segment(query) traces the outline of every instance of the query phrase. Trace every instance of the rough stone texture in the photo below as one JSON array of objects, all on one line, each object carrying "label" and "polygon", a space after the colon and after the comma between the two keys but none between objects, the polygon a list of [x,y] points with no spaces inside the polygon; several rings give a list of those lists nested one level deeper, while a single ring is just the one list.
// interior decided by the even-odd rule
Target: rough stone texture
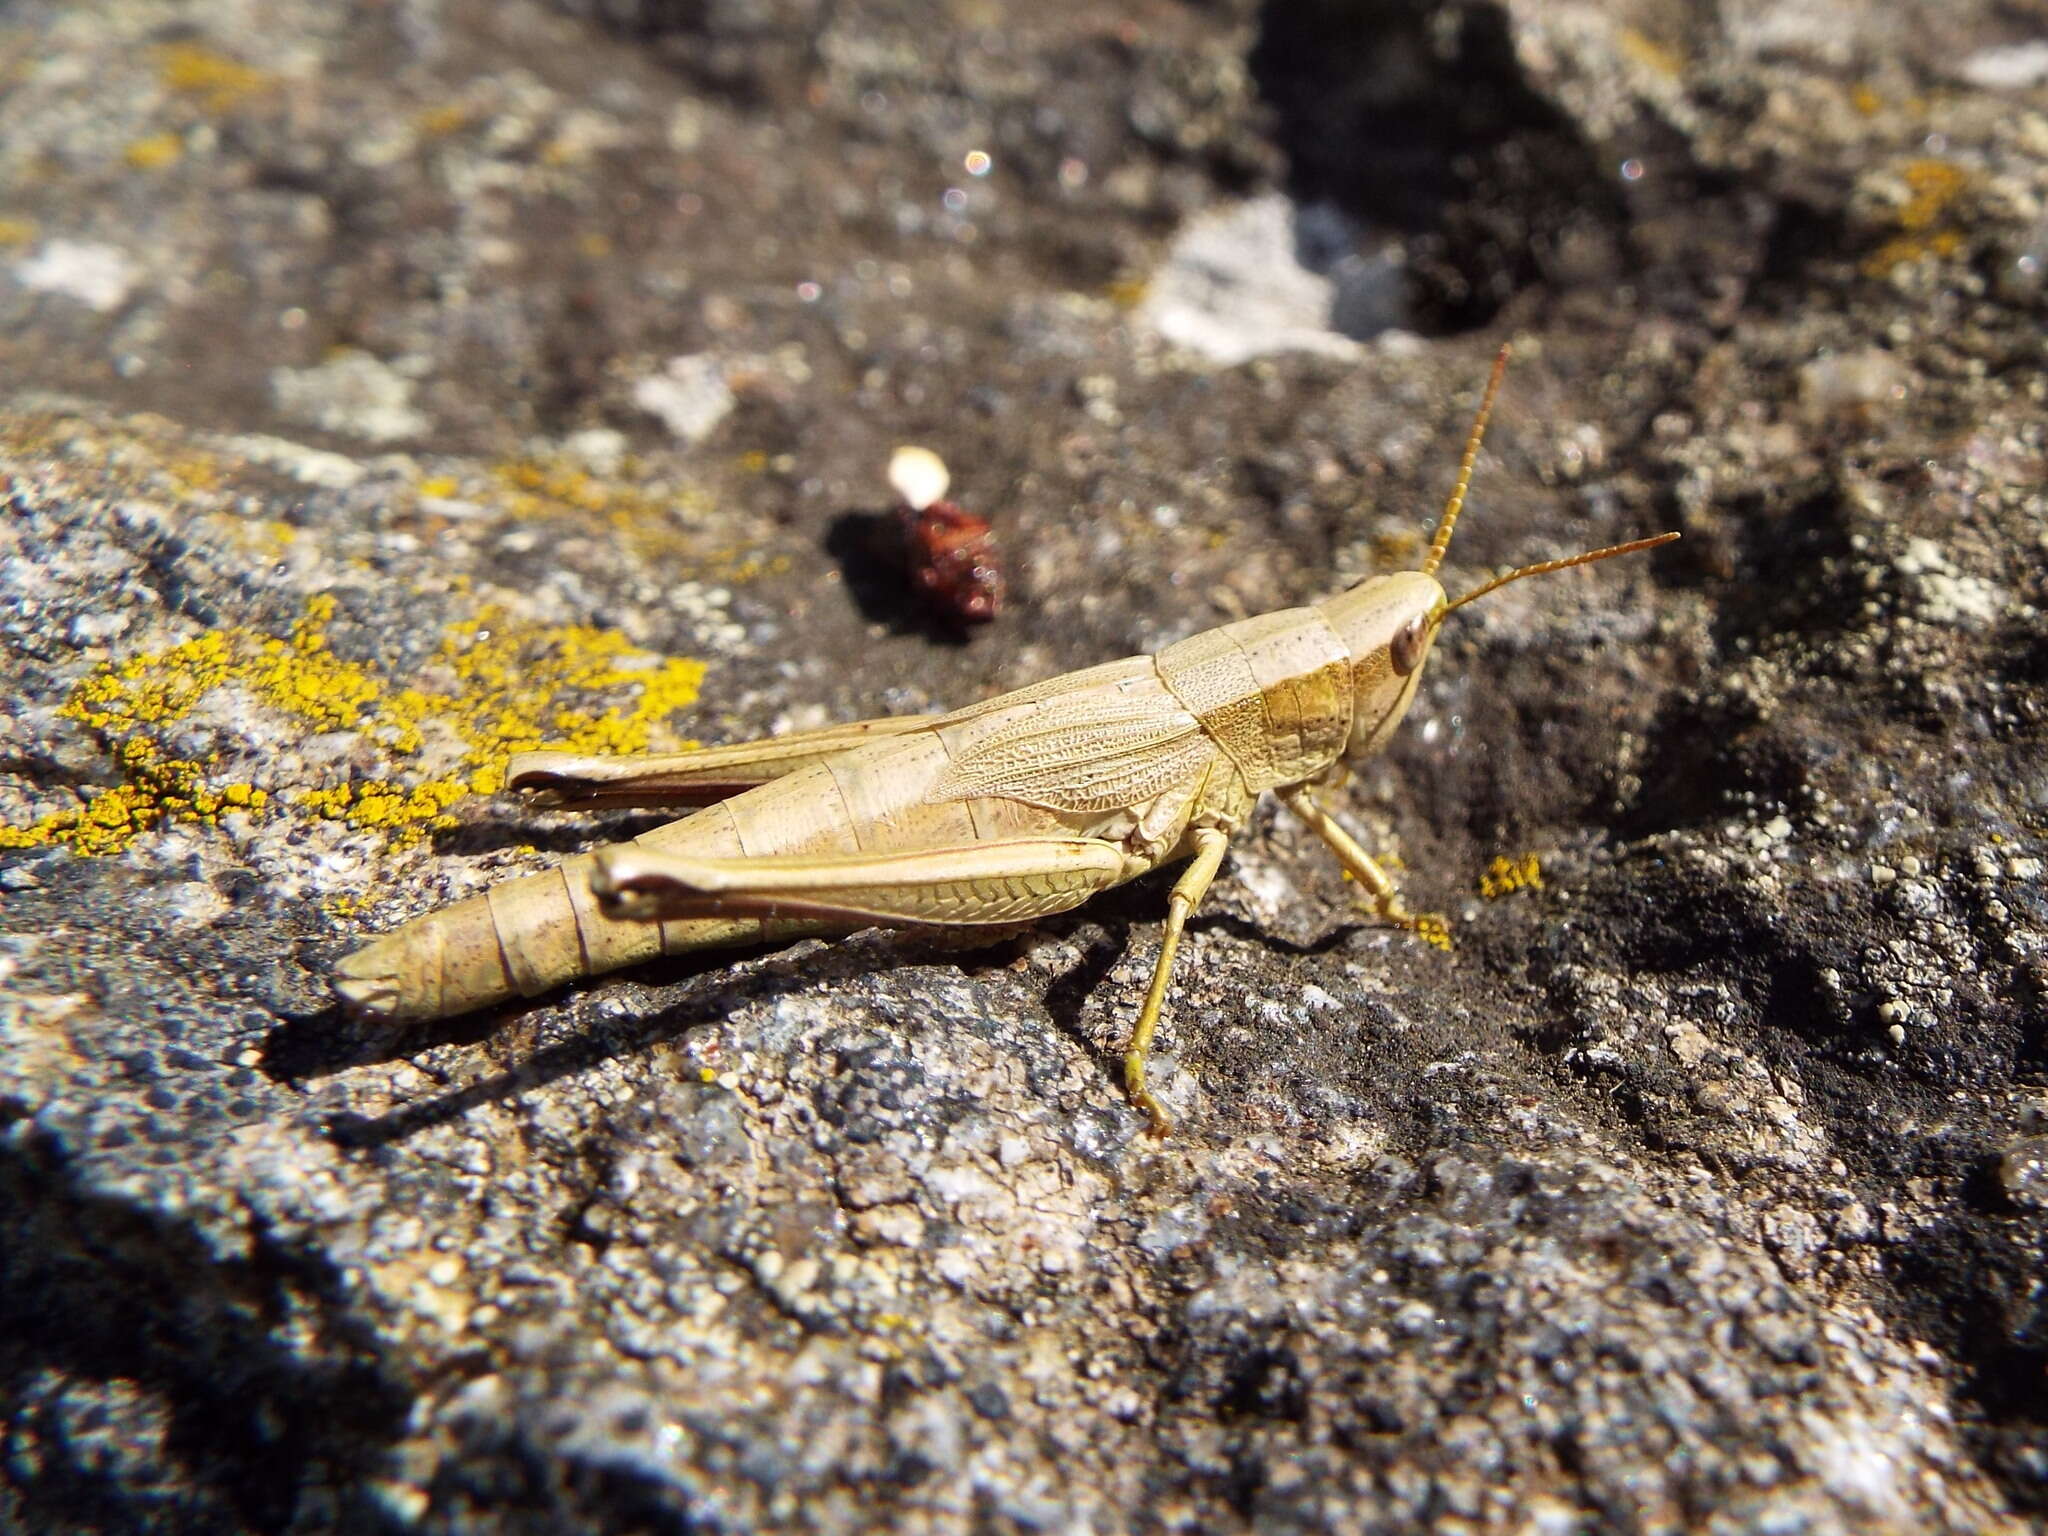
[{"label": "rough stone texture", "polygon": [[[1779,0],[994,7],[803,1],[28,4],[0,18],[0,657],[0,1233],[0,1526],[40,1531],[1213,1530],[2040,1530],[2048,1513],[2048,960],[2047,541],[2048,117],[2035,6]],[[504,747],[538,731],[656,746],[964,701],[1413,562],[1493,345],[1521,345],[1451,564],[1452,580],[1674,525],[1687,541],[1654,557],[1519,585],[1458,616],[1395,749],[1353,781],[1342,810],[1457,927],[1451,958],[1347,919],[1343,883],[1297,827],[1260,816],[1188,939],[1158,1073],[1180,1135],[1144,1140],[1114,1070],[1160,928],[1161,882],[995,942],[881,933],[632,974],[492,1017],[381,1035],[334,1014],[323,974],[361,936],[602,834],[479,795]],[[1304,264],[1374,285],[1325,346],[1222,367],[1158,341],[1141,302],[1190,221],[1278,190],[1296,199]],[[1011,609],[968,645],[922,616],[873,544],[889,447],[930,444],[1011,552]]]}]

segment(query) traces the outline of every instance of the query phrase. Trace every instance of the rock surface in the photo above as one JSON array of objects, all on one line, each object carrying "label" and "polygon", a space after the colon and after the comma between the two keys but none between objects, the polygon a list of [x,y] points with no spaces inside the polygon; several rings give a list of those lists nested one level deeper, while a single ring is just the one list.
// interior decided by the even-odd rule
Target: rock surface
[{"label": "rock surface", "polygon": [[[2004,1531],[2048,1521],[2048,950],[2048,383],[2048,92],[2030,5],[1575,2],[1150,6],[491,0],[70,7],[27,0],[0,23],[0,1273],[0,1525],[23,1530]],[[1520,347],[1450,564],[1453,590],[1496,568],[1678,526],[1670,551],[1514,587],[1458,616],[1398,743],[1349,787],[1340,809],[1456,927],[1450,958],[1354,920],[1331,864],[1290,821],[1258,817],[1187,939],[1158,1072],[1180,1134],[1148,1142],[1115,1073],[1165,909],[1159,880],[996,941],[882,933],[638,972],[486,1018],[382,1033],[333,1010],[325,971],[366,935],[605,833],[492,798],[505,750],[545,736],[621,751],[961,703],[1414,562],[1494,345]],[[923,616],[873,544],[889,449],[928,443],[1009,550],[1011,607],[969,644]],[[1303,345],[1230,366],[1162,338],[1157,294],[1194,292],[1180,235],[1288,198],[1300,265],[1281,274]]]}]

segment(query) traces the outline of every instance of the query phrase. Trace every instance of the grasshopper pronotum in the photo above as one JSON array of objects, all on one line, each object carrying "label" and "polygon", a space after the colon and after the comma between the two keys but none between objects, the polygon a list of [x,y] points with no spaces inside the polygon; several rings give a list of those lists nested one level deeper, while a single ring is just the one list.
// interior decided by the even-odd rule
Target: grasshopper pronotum
[{"label": "grasshopper pronotum", "polygon": [[1171,1123],[1146,1085],[1146,1061],[1182,931],[1222,863],[1231,835],[1268,789],[1323,839],[1384,920],[1440,940],[1441,920],[1408,912],[1386,872],[1318,804],[1314,790],[1346,761],[1379,751],[1409,708],[1439,625],[1454,610],[1510,581],[1652,547],[1679,537],[1674,532],[1516,569],[1450,601],[1436,577],[1464,500],[1508,354],[1495,362],[1437,530],[1419,569],[1375,577],[1318,604],[1241,620],[1142,655],[1054,678],[944,716],[888,717],[763,741],[664,756],[596,758],[541,751],[513,758],[509,784],[587,806],[703,806],[683,819],[416,919],[344,959],[335,985],[359,1011],[396,1020],[442,1018],[668,954],[881,924],[1005,924],[1054,914],[1167,863],[1190,860],[1171,892],[1159,958],[1125,1058],[1126,1090],[1159,1134]]}]

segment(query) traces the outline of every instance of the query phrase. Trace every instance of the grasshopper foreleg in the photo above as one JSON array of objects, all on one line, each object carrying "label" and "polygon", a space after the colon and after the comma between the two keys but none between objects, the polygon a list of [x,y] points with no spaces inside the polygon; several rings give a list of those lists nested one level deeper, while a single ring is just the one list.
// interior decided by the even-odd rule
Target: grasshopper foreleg
[{"label": "grasshopper foreleg", "polygon": [[1148,1114],[1151,1134],[1162,1137],[1170,1131],[1172,1122],[1146,1085],[1147,1059],[1184,925],[1201,900],[1219,868],[1228,846],[1228,834],[1212,828],[1198,828],[1194,833],[1197,853],[1172,889],[1159,958],[1125,1058],[1126,1091],[1136,1107]]},{"label": "grasshopper foreleg", "polygon": [[1451,948],[1448,923],[1440,914],[1414,914],[1406,908],[1390,875],[1315,800],[1311,786],[1299,785],[1277,791],[1281,801],[1323,839],[1345,869],[1365,890],[1371,910],[1381,920],[1409,930],[1434,947],[1447,951]]}]

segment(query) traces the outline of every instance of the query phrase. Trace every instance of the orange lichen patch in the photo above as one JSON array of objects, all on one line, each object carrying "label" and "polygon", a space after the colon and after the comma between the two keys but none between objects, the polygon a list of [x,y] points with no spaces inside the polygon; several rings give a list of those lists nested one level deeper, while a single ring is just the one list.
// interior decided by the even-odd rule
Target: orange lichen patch
[{"label": "orange lichen patch", "polygon": [[173,43],[155,49],[158,77],[165,87],[174,92],[198,98],[209,111],[227,112],[249,97],[272,87],[273,77],[228,56],[190,43]]},{"label": "orange lichen patch", "polygon": [[[505,756],[551,743],[584,753],[623,754],[647,750],[655,724],[695,700],[705,670],[702,663],[641,652],[617,632],[582,626],[537,626],[510,622],[500,610],[486,609],[475,618],[449,626],[436,661],[454,675],[454,686],[444,691],[399,696],[421,721],[438,717],[452,725],[469,749],[463,756],[467,790],[488,794],[502,787]],[[631,709],[578,707],[576,701],[637,685],[640,697]]]},{"label": "orange lichen patch", "polygon": [[1517,859],[1496,857],[1480,880],[1479,889],[1483,899],[1493,900],[1523,889],[1542,889],[1544,885],[1539,858],[1535,853],[1529,853]]},{"label": "orange lichen patch", "polygon": [[127,164],[136,169],[149,170],[158,169],[173,163],[183,156],[184,142],[178,134],[171,132],[162,132],[136,140],[126,146],[123,157]]},{"label": "orange lichen patch", "polygon": [[731,557],[704,572],[709,578],[731,584],[741,584],[766,576],[785,574],[793,563],[787,555],[777,555],[764,558],[756,554],[742,554]]},{"label": "orange lichen patch", "polygon": [[52,814],[27,827],[0,826],[0,850],[65,845],[84,855],[120,852],[139,834],[156,825],[172,821],[214,825],[228,811],[263,811],[271,802],[267,790],[245,781],[221,782],[208,764],[172,757],[150,736],[135,736],[114,741],[113,754],[124,776],[124,783],[93,795],[81,808]]},{"label": "orange lichen patch", "polygon": [[1875,116],[1884,107],[1884,99],[1880,92],[1867,83],[1858,83],[1850,90],[1850,104],[1861,116],[1870,117]]},{"label": "orange lichen patch", "polygon": [[[334,599],[312,598],[299,622],[282,638],[232,626],[100,670],[80,683],[61,710],[107,742],[124,782],[26,827],[0,827],[0,849],[63,845],[83,854],[117,853],[142,832],[167,823],[216,824],[225,813],[320,816],[390,833],[402,844],[450,822],[449,808],[464,796],[501,789],[505,756],[550,742],[581,753],[626,753],[645,750],[666,717],[695,700],[704,669],[701,662],[642,653],[617,633],[588,627],[531,625],[491,608],[450,626],[416,686],[403,686],[334,654],[327,641]],[[378,773],[332,787],[232,780],[220,761],[175,757],[163,737],[218,690],[234,690],[309,734],[357,730],[381,760]],[[628,688],[637,692],[629,703],[606,702]]]},{"label": "orange lichen patch", "polygon": [[27,244],[37,237],[40,228],[34,219],[0,216],[0,247]]},{"label": "orange lichen patch", "polygon": [[1960,253],[1964,242],[1962,231],[1953,220],[1954,207],[1971,183],[1968,172],[1949,161],[1920,158],[1908,162],[1899,170],[1910,194],[1892,217],[1899,232],[1863,260],[1862,268],[1867,276],[1882,277],[1899,265],[1930,254],[1945,258]]}]

